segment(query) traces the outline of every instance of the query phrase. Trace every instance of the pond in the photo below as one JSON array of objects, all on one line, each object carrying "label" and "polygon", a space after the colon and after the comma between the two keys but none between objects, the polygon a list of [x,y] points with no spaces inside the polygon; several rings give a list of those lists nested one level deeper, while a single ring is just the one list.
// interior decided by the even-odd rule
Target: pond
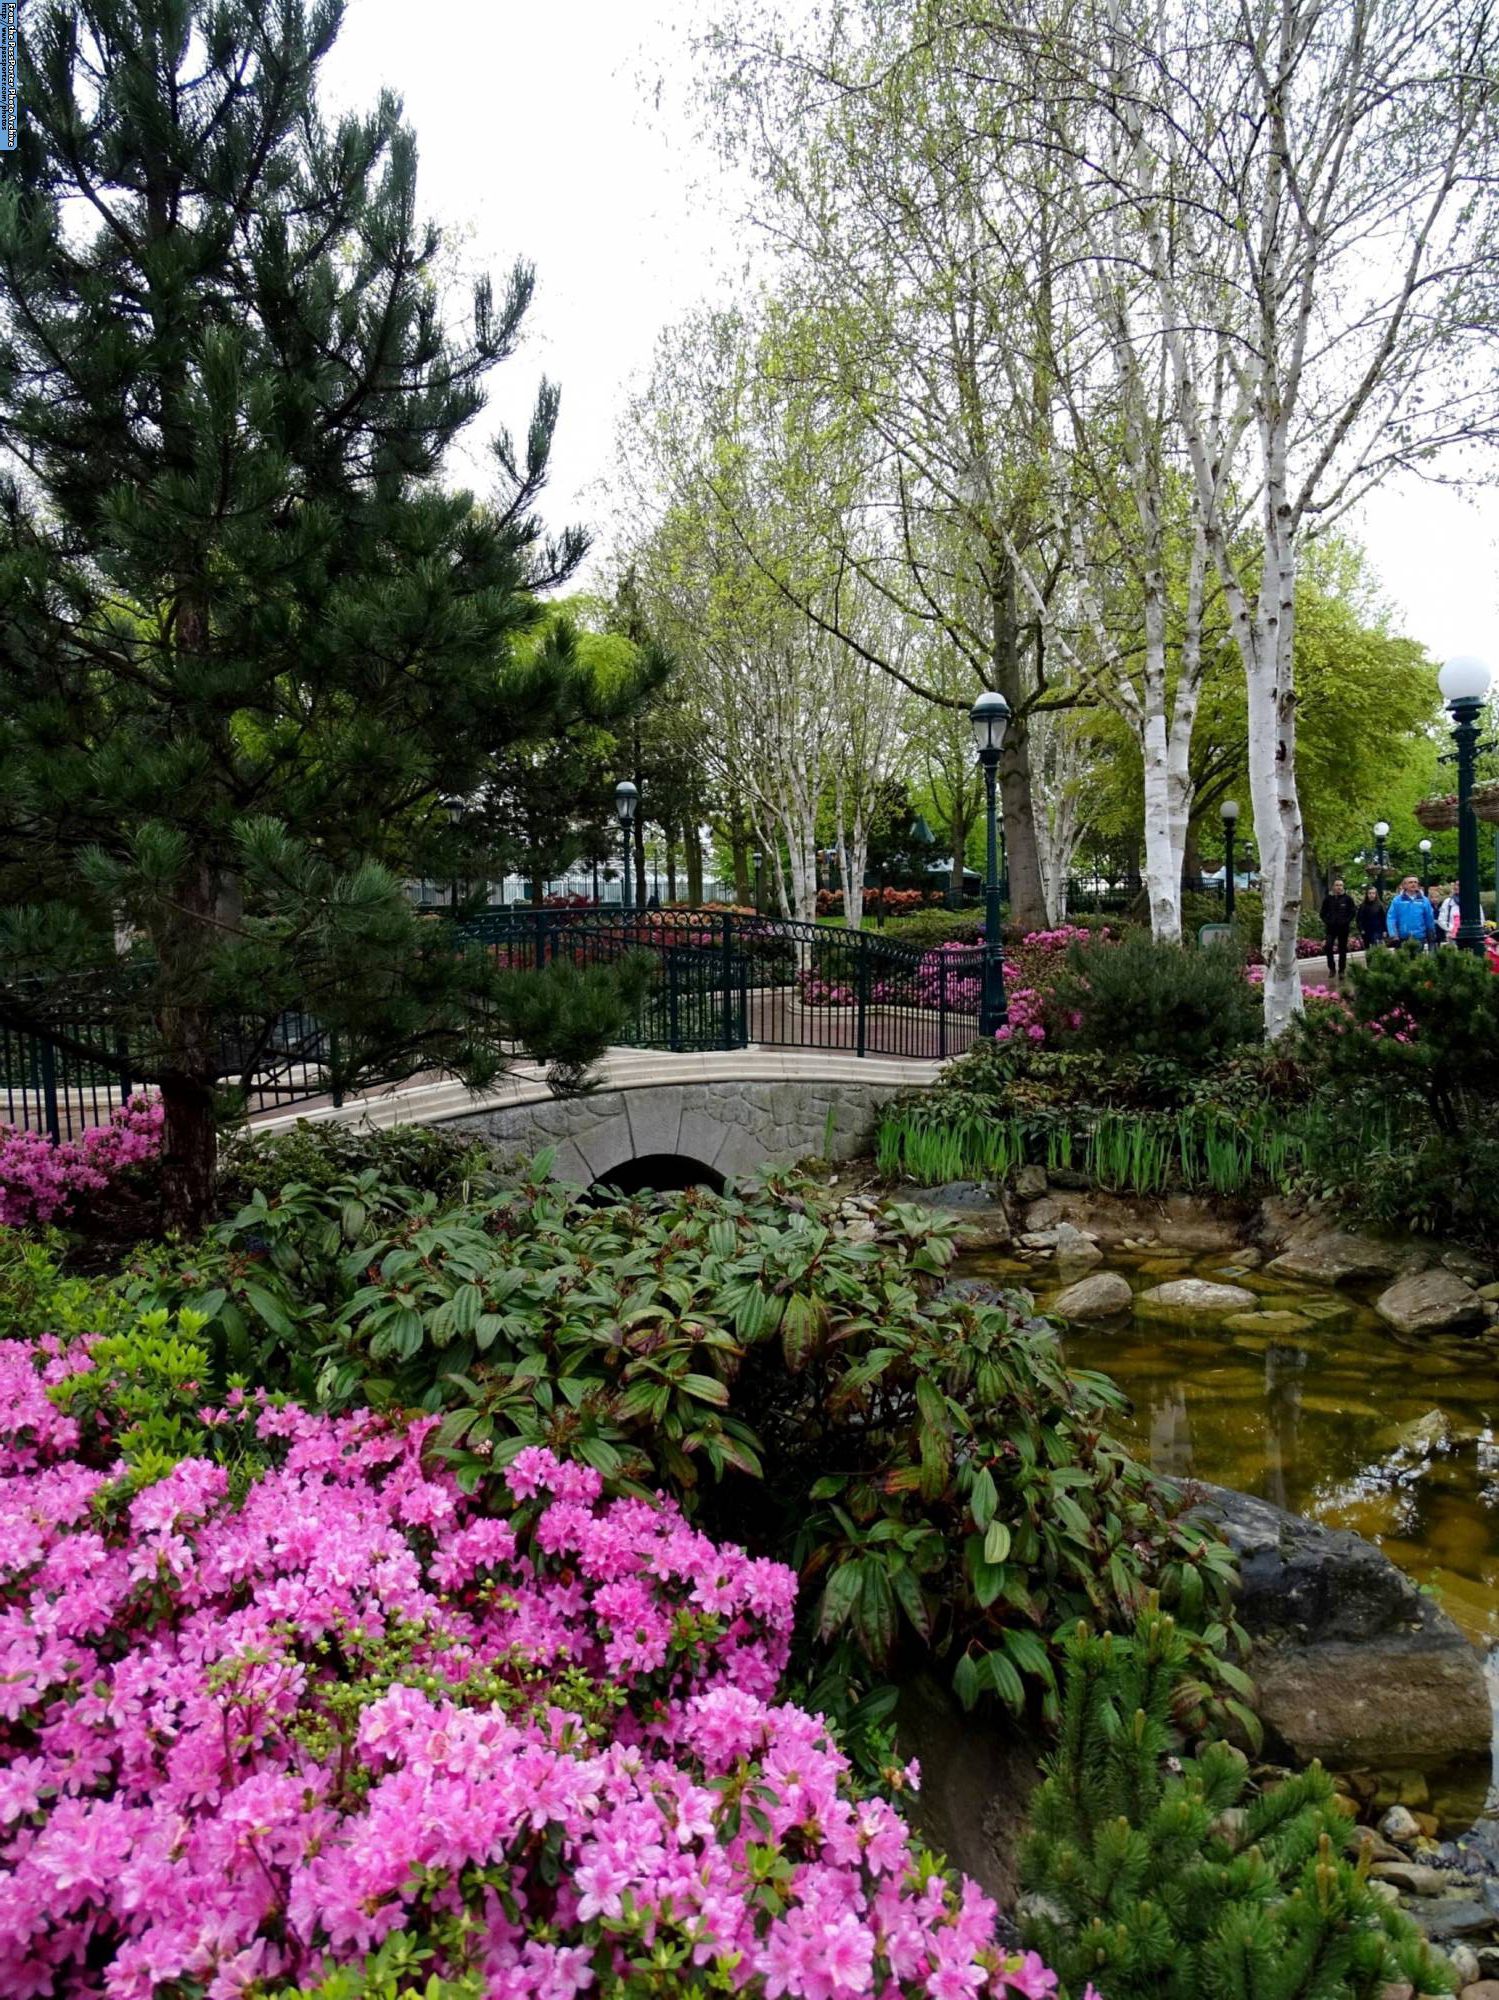
[{"label": "pond", "polygon": [[[1234,1283],[1259,1293],[1261,1308],[1298,1314],[1307,1324],[1292,1333],[1236,1332],[1215,1319],[1195,1324],[1133,1319],[1112,1328],[1069,1332],[1064,1346],[1071,1365],[1107,1372],[1131,1398],[1132,1413],[1116,1427],[1161,1474],[1196,1477],[1251,1493],[1325,1524],[1350,1529],[1374,1542],[1417,1582],[1432,1589],[1453,1619],[1489,1658],[1491,1680],[1499,1663],[1499,1343],[1486,1336],[1404,1338],[1380,1320],[1364,1297],[1297,1286],[1236,1265],[1232,1253],[1166,1255],[1154,1250],[1142,1257],[1111,1251],[1107,1263],[1140,1290],[1183,1275]],[[965,1257],[963,1268],[1028,1286],[1043,1309],[1064,1281],[1053,1272],[1006,1257]]]}]

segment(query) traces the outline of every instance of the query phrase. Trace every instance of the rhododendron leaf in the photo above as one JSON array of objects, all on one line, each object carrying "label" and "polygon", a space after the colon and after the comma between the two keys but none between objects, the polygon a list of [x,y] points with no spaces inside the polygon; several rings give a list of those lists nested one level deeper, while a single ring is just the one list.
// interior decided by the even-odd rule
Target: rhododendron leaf
[{"label": "rhododendron leaf", "polygon": [[474,1332],[484,1304],[484,1295],[478,1285],[469,1282],[458,1289],[452,1300],[452,1320],[455,1331],[466,1337],[471,1336]]},{"label": "rhododendron leaf", "polygon": [[830,1498],[841,1492],[847,1482],[845,1475],[823,1475],[814,1482],[810,1490],[809,1497],[813,1500],[820,1500]]},{"label": "rhododendron leaf", "polygon": [[1012,1542],[1011,1530],[1007,1524],[999,1521],[992,1521],[985,1533],[983,1547],[984,1561],[998,1565],[1004,1564],[1010,1554]]},{"label": "rhododendron leaf", "polygon": [[825,1328],[824,1312],[820,1302],[801,1293],[793,1293],[786,1299],[781,1322],[781,1339],[783,1355],[788,1369],[793,1374],[799,1373],[818,1350]]},{"label": "rhododendron leaf", "polygon": [[244,1297],[264,1323],[281,1338],[290,1341],[295,1338],[295,1330],[292,1322],[281,1303],[262,1286],[248,1283],[243,1287]]},{"label": "rhododendron leaf", "polygon": [[[993,1477],[988,1468],[984,1466],[980,1471],[974,1481],[969,1503],[975,1524],[981,1531],[987,1529],[993,1519],[998,1502],[998,1495]],[[989,1559],[1002,1562],[1006,1552],[1002,1551]]]},{"label": "rhododendron leaf", "polygon": [[1023,1674],[1027,1674],[1049,1685],[1054,1682],[1054,1674],[1051,1661],[1045,1645],[1035,1632],[1008,1626],[1002,1636],[1004,1648]]},{"label": "rhododendron leaf", "polygon": [[861,1587],[860,1569],[858,1563],[850,1561],[842,1564],[831,1572],[824,1589],[819,1609],[818,1630],[823,1641],[830,1640],[848,1620]]},{"label": "rhododendron leaf", "polygon": [[929,1642],[932,1630],[930,1613],[915,1575],[907,1565],[901,1563],[891,1571],[891,1583],[897,1600],[912,1626],[922,1639]]},{"label": "rhododendron leaf", "polygon": [[958,1660],[953,1676],[954,1690],[963,1708],[970,1711],[976,1705],[981,1689],[979,1666],[971,1654],[965,1652]]},{"label": "rhododendron leaf", "polygon": [[623,1462],[617,1450],[602,1438],[595,1435],[578,1440],[576,1449],[580,1458],[606,1477],[614,1477],[622,1468]]},{"label": "rhododendron leaf", "polygon": [[854,1626],[864,1651],[876,1665],[887,1661],[894,1642],[896,1619],[896,1608],[890,1581],[884,1562],[876,1556],[867,1556],[859,1564],[861,1583],[853,1614]]},{"label": "rhododendron leaf", "polygon": [[698,1373],[688,1373],[682,1379],[682,1388],[696,1399],[725,1409],[729,1402],[729,1393],[725,1385],[715,1378]]},{"label": "rhododendron leaf", "polygon": [[994,1691],[1009,1709],[1018,1714],[1023,1708],[1025,1700],[1024,1684],[1010,1661],[997,1651],[989,1651],[984,1660],[984,1673]]},{"label": "rhododendron leaf", "polygon": [[476,1321],[473,1333],[476,1346],[482,1351],[487,1350],[505,1326],[503,1316],[493,1313],[481,1313]]}]

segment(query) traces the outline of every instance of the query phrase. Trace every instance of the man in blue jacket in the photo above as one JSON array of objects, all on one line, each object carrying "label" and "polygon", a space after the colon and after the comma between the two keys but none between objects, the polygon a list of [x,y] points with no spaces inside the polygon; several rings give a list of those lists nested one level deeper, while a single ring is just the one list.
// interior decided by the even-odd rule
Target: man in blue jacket
[{"label": "man in blue jacket", "polygon": [[1437,940],[1436,920],[1429,899],[1414,876],[1407,876],[1387,909],[1387,939],[1391,946],[1413,941],[1425,949],[1433,948]]}]

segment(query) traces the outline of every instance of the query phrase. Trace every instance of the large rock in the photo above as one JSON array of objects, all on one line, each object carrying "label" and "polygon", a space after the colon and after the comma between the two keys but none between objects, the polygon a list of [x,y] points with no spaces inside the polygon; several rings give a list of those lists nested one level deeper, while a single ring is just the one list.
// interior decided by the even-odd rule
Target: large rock
[{"label": "large rock", "polygon": [[1394,1275],[1422,1268],[1429,1261],[1425,1252],[1412,1246],[1315,1224],[1294,1234],[1284,1250],[1264,1267],[1269,1275],[1330,1286],[1356,1279]]},{"label": "large rock", "polygon": [[962,1247],[976,1249],[1005,1247],[1011,1242],[1011,1223],[1000,1192],[982,1183],[959,1181],[937,1187],[903,1191],[900,1199],[912,1205],[955,1215],[960,1223],[959,1241]]},{"label": "large rock", "polygon": [[1206,1486],[1194,1514],[1216,1525],[1240,1557],[1241,1592],[1237,1616],[1255,1642],[1251,1670],[1271,1754],[1290,1754],[1300,1761],[1318,1758],[1334,1769],[1429,1770],[1490,1756],[1492,1719],[1481,1660],[1454,1623],[1373,1545],[1346,1531],[1327,1529],[1250,1496]]},{"label": "large rock", "polygon": [[1412,1334],[1456,1332],[1481,1327],[1485,1321],[1484,1302],[1462,1276],[1441,1266],[1401,1277],[1375,1300],[1376,1312],[1399,1331]]},{"label": "large rock", "polygon": [[921,1788],[907,1810],[924,1843],[977,1882],[1005,1909],[1012,1908],[1019,1891],[1017,1850],[1024,1833],[1028,1800],[1039,1778],[1037,1748],[1026,1740],[1023,1725],[982,1714],[966,1716],[932,1675],[922,1672],[901,1686],[896,1716],[897,1739],[902,1757],[917,1759],[921,1767]]},{"label": "large rock", "polygon": [[1130,1310],[1133,1296],[1128,1280],[1117,1272],[1097,1272],[1071,1285],[1055,1297],[1050,1308],[1053,1313],[1070,1323],[1091,1323],[1113,1318]]},{"label": "large rock", "polygon": [[1171,1318],[1236,1313],[1252,1310],[1258,1305],[1257,1295],[1247,1288],[1195,1278],[1185,1278],[1165,1282],[1139,1294],[1135,1302],[1137,1310],[1146,1316]]}]

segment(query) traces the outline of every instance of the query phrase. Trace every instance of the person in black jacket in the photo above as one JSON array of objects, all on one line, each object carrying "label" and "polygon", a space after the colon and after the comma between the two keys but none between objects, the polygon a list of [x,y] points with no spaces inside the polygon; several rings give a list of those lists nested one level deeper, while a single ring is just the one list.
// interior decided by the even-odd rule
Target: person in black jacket
[{"label": "person in black jacket", "polygon": [[1326,942],[1325,946],[1329,977],[1345,975],[1350,933],[1358,913],[1357,906],[1346,892],[1343,878],[1336,878],[1322,904],[1320,915],[1324,926]]},{"label": "person in black jacket", "polygon": [[1387,925],[1386,910],[1377,887],[1371,884],[1366,890],[1365,898],[1357,907],[1357,922],[1366,952],[1373,950],[1375,946],[1385,941]]}]

